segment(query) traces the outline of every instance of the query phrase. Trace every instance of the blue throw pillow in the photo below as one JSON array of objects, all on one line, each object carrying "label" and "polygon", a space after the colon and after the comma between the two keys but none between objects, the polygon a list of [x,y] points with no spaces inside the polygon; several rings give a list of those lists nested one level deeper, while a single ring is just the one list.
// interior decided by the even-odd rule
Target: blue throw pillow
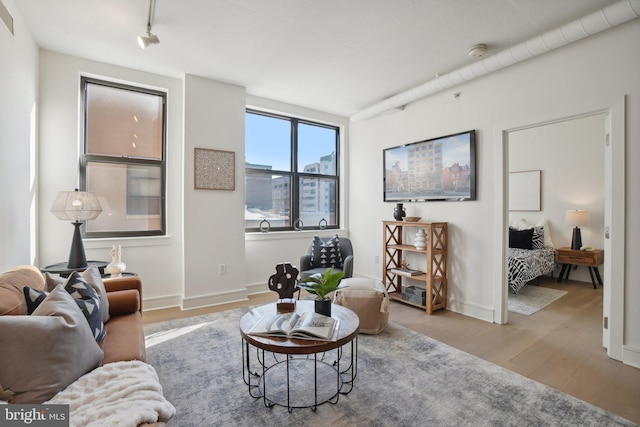
[{"label": "blue throw pillow", "polygon": [[[64,283],[60,285],[70,294],[86,318],[96,342],[102,341],[106,335],[102,318],[102,314],[99,297],[95,291],[75,270]],[[25,286],[23,289],[27,306],[27,310],[29,315],[47,298],[48,292],[35,289]]]}]

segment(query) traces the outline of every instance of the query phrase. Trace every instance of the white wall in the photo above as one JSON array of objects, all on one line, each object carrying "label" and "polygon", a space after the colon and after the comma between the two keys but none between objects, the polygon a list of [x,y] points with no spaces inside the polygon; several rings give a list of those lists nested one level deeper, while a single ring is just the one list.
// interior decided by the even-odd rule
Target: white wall
[{"label": "white wall", "polygon": [[[631,218],[637,218],[640,211],[640,169],[633,166],[640,163],[640,121],[632,119],[640,114],[640,57],[637,53],[637,42],[640,38],[640,19],[624,25],[412,104],[408,105],[403,112],[356,123],[351,126],[350,151],[359,154],[350,158],[350,230],[355,252],[365,262],[358,264],[357,273],[380,278],[381,266],[373,262],[374,255],[381,255],[381,227],[381,221],[392,217],[393,205],[382,203],[382,148],[472,129],[478,129],[478,201],[448,203],[440,202],[407,204],[408,215],[422,216],[426,220],[450,221],[449,260],[449,296],[451,309],[491,321],[495,310],[493,297],[502,266],[494,261],[502,257],[498,246],[501,230],[495,229],[495,218],[502,216],[502,183],[495,179],[503,165],[497,160],[502,149],[501,131],[607,109],[627,94],[626,154],[627,172],[626,186],[626,239],[624,344],[629,351],[640,355],[640,265],[636,260],[640,259],[640,224]],[[453,92],[461,92],[460,99],[454,99]]]},{"label": "white wall", "polygon": [[[229,85],[187,74],[185,78],[185,124],[184,231],[185,299],[183,304],[186,308],[245,298],[244,215],[244,123],[245,91],[243,87]],[[203,190],[194,190],[194,151],[195,147],[235,152],[235,191]],[[219,267],[223,263],[226,267],[226,274],[219,274]]]},{"label": "white wall", "polygon": [[143,296],[146,308],[179,304],[183,286],[182,241],[182,180],[184,165],[182,154],[182,139],[183,89],[181,80],[170,78],[64,55],[44,50],[40,52],[40,116],[39,125],[40,185],[38,214],[41,232],[39,242],[40,266],[66,261],[68,257],[73,229],[69,223],[58,220],[49,210],[58,191],[69,191],[78,187],[78,160],[81,152],[80,121],[80,76],[87,75],[167,91],[167,237],[139,239],[84,239],[87,260],[101,260],[110,261],[109,251],[114,244],[122,245],[122,259],[127,265],[127,269],[144,277]]},{"label": "white wall", "polygon": [[19,264],[32,264],[37,262],[36,244],[37,234],[36,222],[37,192],[37,166],[36,135],[38,76],[38,48],[16,8],[12,0],[2,0],[5,6],[14,19],[14,34],[0,21],[0,193],[0,266],[0,272]]},{"label": "white wall", "polygon": [[[128,270],[140,274],[144,279],[143,295],[145,309],[181,305],[184,309],[247,298],[247,293],[265,291],[267,278],[273,273],[275,264],[286,261],[296,264],[311,240],[313,233],[272,233],[268,235],[247,236],[248,245],[245,250],[244,216],[244,116],[246,105],[245,88],[190,75],[181,80],[174,79],[46,51],[40,51],[41,84],[40,156],[48,160],[41,165],[41,182],[39,218],[43,232],[40,240],[41,266],[67,260],[72,234],[72,225],[56,219],[48,210],[58,191],[75,188],[78,184],[78,158],[81,153],[79,79],[82,74],[151,87],[168,91],[168,153],[167,206],[168,236],[163,238],[127,239],[84,239],[88,260],[109,260],[109,252],[113,244],[122,244],[123,259]],[[194,190],[194,147],[235,151],[235,191]],[[252,107],[289,114],[341,126],[342,137],[341,152],[343,166],[346,158],[345,140],[347,119],[259,98],[252,98]],[[341,194],[342,223],[346,224],[346,191]],[[219,274],[219,264],[226,265],[226,274]],[[347,182],[347,174],[342,175],[343,184]]]},{"label": "white wall", "polygon": [[[550,232],[553,239],[554,248],[571,247],[572,227],[565,224],[565,211],[571,209],[583,209],[589,211],[590,225],[581,227],[582,244],[602,249],[604,244],[604,167],[605,115],[599,114],[534,127],[510,132],[509,137],[508,155],[510,172],[522,171],[541,170],[541,211],[510,211],[509,216],[509,223],[522,218],[533,224],[544,218],[547,222],[548,228],[545,233]],[[579,268],[571,272],[570,279],[591,283],[590,276],[586,268]]]}]

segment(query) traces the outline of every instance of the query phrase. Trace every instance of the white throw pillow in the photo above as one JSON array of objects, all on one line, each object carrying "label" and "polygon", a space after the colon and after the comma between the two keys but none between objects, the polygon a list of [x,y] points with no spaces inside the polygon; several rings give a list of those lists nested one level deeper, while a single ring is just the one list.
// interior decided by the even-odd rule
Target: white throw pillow
[{"label": "white throw pillow", "polygon": [[532,224],[531,226],[525,219],[518,219],[511,224],[511,227],[519,231],[520,231],[532,228]]}]

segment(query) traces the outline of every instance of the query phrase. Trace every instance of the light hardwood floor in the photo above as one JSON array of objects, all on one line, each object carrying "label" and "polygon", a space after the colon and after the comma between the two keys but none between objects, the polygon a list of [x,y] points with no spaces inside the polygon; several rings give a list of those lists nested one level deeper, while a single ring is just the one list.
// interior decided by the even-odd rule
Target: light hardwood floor
[{"label": "light hardwood floor", "polygon": [[[390,320],[425,335],[586,401],[640,424],[640,369],[634,368],[608,358],[602,344],[601,318],[602,314],[602,287],[596,290],[589,283],[570,281],[556,283],[555,279],[542,279],[539,285],[569,291],[566,295],[538,312],[528,316],[509,313],[508,325],[493,324],[441,309],[429,317],[423,310],[397,302],[392,302]],[[191,316],[274,301],[277,294],[270,292],[251,297],[246,301],[187,311],[181,311],[177,308],[144,312],[143,318],[146,323]]]}]

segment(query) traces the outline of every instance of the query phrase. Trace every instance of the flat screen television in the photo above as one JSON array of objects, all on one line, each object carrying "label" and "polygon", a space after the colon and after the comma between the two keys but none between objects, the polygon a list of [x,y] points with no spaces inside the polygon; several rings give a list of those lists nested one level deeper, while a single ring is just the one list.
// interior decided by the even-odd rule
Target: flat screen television
[{"label": "flat screen television", "polygon": [[383,150],[383,168],[384,202],[458,201],[476,200],[476,182],[475,155],[476,151],[475,136],[475,129],[464,132],[388,148]]}]

